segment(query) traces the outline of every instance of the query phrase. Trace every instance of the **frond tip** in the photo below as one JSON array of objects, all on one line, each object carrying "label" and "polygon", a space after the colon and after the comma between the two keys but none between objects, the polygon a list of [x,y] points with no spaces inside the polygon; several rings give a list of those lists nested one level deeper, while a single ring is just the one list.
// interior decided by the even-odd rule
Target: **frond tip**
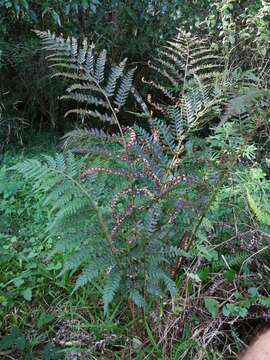
[{"label": "frond tip", "polygon": [[134,74],[136,69],[126,70],[126,59],[110,69],[108,62],[107,50],[103,50],[99,53],[96,52],[94,44],[89,44],[86,38],[81,45],[75,38],[68,38],[66,39],[61,36],[57,36],[49,31],[48,32],[34,31],[41,38],[44,45],[44,50],[48,52],[47,60],[51,63],[51,67],[56,70],[53,76],[61,77],[73,82],[67,89],[68,95],[62,97],[62,98],[74,100],[79,103],[83,103],[83,107],[68,111],[66,115],[71,114],[76,114],[80,116],[83,123],[91,118],[112,124],[116,123],[114,107],[116,105],[118,111],[125,106],[130,94],[134,92],[132,87]]},{"label": "frond tip", "polygon": [[[158,56],[153,59],[149,64],[149,68],[155,73],[158,80],[154,82],[151,80],[144,81],[160,93],[167,105],[174,105],[181,100],[181,95],[192,83],[196,82],[206,86],[212,83],[215,78],[221,71],[223,67],[223,59],[215,53],[211,48],[210,44],[207,40],[198,38],[198,37],[179,28],[175,38],[167,43],[168,44],[158,51]],[[162,105],[159,101],[156,106],[162,108]]]}]

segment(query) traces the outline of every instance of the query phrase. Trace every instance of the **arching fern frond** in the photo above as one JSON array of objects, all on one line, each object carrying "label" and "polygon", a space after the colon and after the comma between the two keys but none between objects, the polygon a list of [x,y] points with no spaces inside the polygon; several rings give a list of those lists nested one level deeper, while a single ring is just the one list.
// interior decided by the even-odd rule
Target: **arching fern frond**
[{"label": "arching fern frond", "polygon": [[151,86],[156,84],[155,88],[159,90],[164,102],[170,105],[175,105],[176,102],[180,101],[183,93],[195,80],[205,85],[209,85],[221,71],[223,67],[223,63],[222,58],[215,53],[207,40],[198,38],[198,37],[179,28],[175,39],[168,41],[165,47],[158,51],[158,56],[153,59],[149,64],[149,68],[153,70],[153,74],[159,79],[158,82],[153,82],[153,78],[149,80],[145,79],[143,80]]},{"label": "arching fern frond", "polygon": [[164,126],[168,126],[166,133],[166,143],[170,143],[169,147],[175,154],[172,164],[172,166],[177,166],[177,160],[184,148],[185,144],[185,140],[191,131],[196,131],[200,129],[208,122],[217,117],[220,113],[220,108],[224,101],[223,94],[215,92],[214,85],[217,77],[221,72],[223,68],[223,59],[213,51],[208,41],[186,32],[184,30],[178,29],[177,35],[172,41],[168,41],[166,46],[158,51],[158,56],[153,59],[149,64],[150,71],[147,79],[142,79],[150,86],[150,93],[148,97],[149,104],[158,115],[162,114],[164,125],[159,121],[152,121],[152,125],[161,135],[165,139]]},{"label": "arching fern frond", "polygon": [[104,311],[105,315],[108,315],[109,311],[109,305],[112,301],[115,295],[119,288],[122,276],[123,275],[121,269],[116,266],[110,270],[110,271],[106,280],[106,283],[103,290],[103,295]]},{"label": "arching fern frond", "polygon": [[73,110],[68,111],[67,115],[72,114],[76,114],[80,116],[82,123],[90,119],[97,119],[112,125],[117,122],[114,106],[116,104],[118,111],[124,107],[131,92],[135,69],[126,71],[126,59],[110,69],[107,59],[107,53],[104,49],[100,53],[96,53],[94,44],[88,44],[87,38],[81,44],[74,38],[64,38],[48,32],[34,31],[42,40],[44,45],[43,49],[50,53],[47,58],[55,72],[54,76],[59,76],[74,82],[67,90],[68,94],[61,98],[74,100],[84,106]]},{"label": "arching fern frond", "polygon": [[[65,231],[65,239],[64,248],[71,242],[73,247],[78,244],[74,240],[74,231],[83,236],[90,231],[82,226],[91,212],[94,219],[95,217],[100,225],[99,231],[109,244],[111,244],[111,239],[105,223],[103,222],[101,211],[96,202],[94,194],[90,194],[86,184],[82,184],[80,180],[80,175],[83,168],[83,162],[76,160],[72,153],[65,154],[58,154],[54,157],[48,156],[44,156],[44,160],[40,161],[35,159],[27,160],[17,165],[13,168],[23,175],[27,180],[32,182],[35,191],[40,191],[46,195],[46,203],[52,210],[52,220],[49,226],[50,230],[57,234],[60,239]],[[80,215],[80,221],[76,221],[79,213]],[[71,230],[66,232],[67,227]],[[72,227],[66,226],[72,224]]]}]

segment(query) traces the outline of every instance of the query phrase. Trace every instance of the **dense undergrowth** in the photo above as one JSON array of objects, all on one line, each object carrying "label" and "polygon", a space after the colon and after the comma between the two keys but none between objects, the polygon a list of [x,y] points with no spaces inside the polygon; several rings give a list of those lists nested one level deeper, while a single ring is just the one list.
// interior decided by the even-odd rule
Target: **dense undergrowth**
[{"label": "dense undergrowth", "polygon": [[[235,170],[227,174],[228,179],[224,183],[204,220],[195,243],[185,256],[184,262],[177,266],[179,277],[176,283],[177,294],[172,308],[171,300],[164,300],[152,309],[147,309],[143,315],[134,315],[122,296],[117,296],[108,316],[104,318],[102,297],[103,275],[96,281],[74,292],[78,271],[62,272],[65,268],[65,256],[55,253],[55,246],[59,240],[48,228],[47,224],[52,224],[55,218],[44,192],[36,191],[36,182],[24,178],[17,173],[8,171],[13,165],[26,159],[40,160],[41,154],[54,158],[59,150],[53,144],[45,150],[40,144],[16,155],[12,150],[7,152],[2,159],[1,176],[1,239],[2,246],[1,259],[1,330],[3,337],[0,344],[2,358],[38,358],[50,359],[61,358],[79,358],[80,354],[86,358],[99,358],[174,359],[199,357],[205,359],[234,359],[243,347],[243,343],[268,321],[268,262],[267,257],[269,234],[263,223],[257,224],[255,216],[248,210],[246,192],[250,192],[256,198],[262,193],[264,201],[256,201],[259,207],[267,208],[265,197],[269,191],[269,183],[266,179],[265,169],[247,159],[243,165],[239,164]],[[110,212],[107,199],[122,186],[109,175],[102,175],[98,179],[99,184],[97,198],[104,214]],[[75,160],[68,152],[65,156],[82,168],[114,165],[100,158],[79,157]],[[204,139],[206,145],[216,146],[217,137]],[[183,213],[179,226],[185,221],[187,229],[190,218]],[[198,174],[198,168],[191,169],[190,163],[194,162],[194,155],[190,154],[193,160],[188,160],[190,172]],[[189,189],[190,202],[198,201],[196,191],[192,194]],[[93,217],[89,216],[87,226],[92,228]],[[231,134],[232,129],[226,128],[227,134]],[[231,138],[235,144],[236,138]]]},{"label": "dense undergrowth", "polygon": [[[114,352],[126,347],[127,357],[130,351],[136,353],[136,348],[141,341],[135,337],[130,337],[132,325],[120,302],[115,306],[110,317],[105,319],[103,315],[103,306],[100,300],[100,287],[98,283],[89,286],[76,294],[73,294],[74,286],[74,274],[61,275],[63,268],[63,257],[58,254],[52,254],[56,239],[49,235],[47,226],[50,216],[50,206],[44,206],[44,196],[33,191],[34,183],[27,181],[17,174],[9,173],[7,169],[26,158],[38,159],[42,153],[52,157],[56,153],[57,149],[55,144],[48,146],[50,134],[47,139],[43,133],[42,138],[37,138],[38,145],[33,145],[22,151],[8,150],[1,159],[1,220],[0,224],[1,242],[1,251],[0,260],[1,266],[0,289],[1,312],[0,312],[2,340],[0,344],[0,357],[4,359],[35,359],[39,358],[50,359],[64,359],[67,353],[68,358],[77,358],[81,352],[97,358],[104,356],[112,357]],[[87,164],[86,159],[82,159],[83,164]],[[146,353],[153,350],[150,346]]]}]

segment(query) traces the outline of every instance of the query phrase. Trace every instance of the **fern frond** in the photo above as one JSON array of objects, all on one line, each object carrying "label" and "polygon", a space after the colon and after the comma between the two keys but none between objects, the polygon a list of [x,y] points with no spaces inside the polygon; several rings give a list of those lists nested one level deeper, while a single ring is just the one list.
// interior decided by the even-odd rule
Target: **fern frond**
[{"label": "fern frond", "polygon": [[154,58],[154,62],[150,63],[150,68],[162,76],[160,77],[165,79],[165,86],[170,88],[176,95],[179,94],[179,90],[183,91],[185,84],[195,78],[199,78],[202,76],[213,73],[213,69],[222,69],[222,58],[214,53],[207,41],[199,38],[178,28],[178,32],[176,38],[168,42],[164,49],[158,52],[159,57]]},{"label": "fern frond", "polygon": [[158,223],[160,220],[161,210],[159,206],[157,205],[153,205],[149,210],[147,218],[145,222],[145,228],[147,234],[152,235],[157,231]]},{"label": "fern frond", "polygon": [[98,107],[99,106],[109,109],[109,105],[106,101],[101,98],[98,98],[98,97],[85,94],[76,92],[77,93],[70,93],[72,94],[62,96],[61,99],[75,100],[76,101],[85,103],[89,105],[94,105]]},{"label": "fern frond", "polygon": [[117,143],[117,142],[121,143],[121,139],[116,135],[111,135],[107,133],[102,130],[96,129],[89,129],[83,128],[85,129],[76,129],[67,133],[66,135],[62,137],[63,143],[63,147],[64,149],[68,149],[73,151],[76,148],[87,149],[88,147],[93,145],[93,141],[99,141],[102,143],[106,142],[111,143]]},{"label": "fern frond", "polygon": [[66,91],[69,93],[73,92],[77,90],[88,91],[91,93],[93,92],[93,94],[98,93],[99,93],[100,96],[101,94],[103,99],[103,94],[104,94],[101,88],[100,88],[96,85],[95,85],[90,82],[86,82],[82,84],[81,83],[77,83],[73,84],[72,85],[68,87]]},{"label": "fern frond", "polygon": [[114,95],[116,86],[118,80],[123,74],[127,59],[125,59],[117,66],[112,68],[110,76],[109,76],[107,84],[105,90],[108,96],[111,97]]},{"label": "fern frond", "polygon": [[107,51],[105,50],[103,50],[99,55],[97,58],[95,67],[95,71],[94,76],[98,84],[102,82],[103,82],[104,78],[104,74],[106,61],[107,57]]},{"label": "fern frond", "polygon": [[220,111],[220,107],[223,102],[221,94],[217,95],[214,90],[216,79],[223,67],[223,61],[221,57],[212,50],[208,42],[178,28],[177,36],[172,40],[167,42],[167,45],[163,49],[158,51],[158,57],[156,57],[150,62],[149,67],[154,73],[157,80],[147,79],[143,81],[156,90],[154,95],[148,94],[148,101],[155,111],[162,114],[166,118],[167,124],[163,126],[160,121],[153,121],[153,128],[157,130],[163,139],[165,145],[169,147],[174,156],[171,167],[177,166],[177,159],[184,148],[186,138],[191,131],[196,131],[216,117]]},{"label": "fern frond", "polygon": [[248,251],[244,251],[242,252],[238,252],[234,254],[231,255],[227,254],[222,257],[222,258],[215,262],[214,267],[215,268],[221,268],[225,266],[228,266],[233,268],[237,268],[241,267],[244,262],[250,257],[250,253],[246,252]]},{"label": "fern frond", "polygon": [[87,51],[84,64],[83,63],[83,67],[84,69],[86,74],[89,75],[93,76],[94,74],[95,60],[94,51],[94,45],[92,44]]},{"label": "fern frond", "polygon": [[[50,53],[47,58],[50,63],[52,63],[51,67],[60,69],[55,72],[54,77],[61,77],[75,82],[67,88],[69,95],[62,97],[85,103],[89,107],[71,110],[66,114],[75,113],[79,114],[85,120],[91,118],[110,123],[112,125],[116,123],[115,115],[112,104],[116,104],[119,110],[125,105],[132,88],[134,74],[136,69],[132,69],[125,72],[126,60],[125,58],[119,65],[115,66],[109,71],[107,71],[108,65],[106,50],[102,50],[100,53],[96,53],[94,44],[88,44],[86,38],[80,46],[78,42],[75,38],[69,38],[65,39],[61,36],[57,36],[49,32],[36,31],[36,33],[42,40],[44,44],[44,49]],[[93,105],[103,110],[93,109]],[[65,71],[60,71],[62,67]]]},{"label": "fern frond", "polygon": [[262,224],[269,225],[270,227],[270,213],[267,211],[260,208],[252,197],[248,192],[247,195],[248,203],[252,211],[255,215],[259,222],[261,222]]},{"label": "fern frond", "polygon": [[92,252],[92,248],[91,247],[87,248],[87,247],[81,250],[80,250],[74,254],[67,260],[66,260],[64,265],[63,272],[64,273],[71,270],[74,272],[75,271],[85,262],[89,260],[89,254],[93,253]]},{"label": "fern frond", "polygon": [[77,109],[69,110],[65,115],[65,117],[69,116],[71,114],[75,114],[79,115],[82,119],[82,123],[84,123],[86,119],[92,118],[96,118],[103,122],[111,124],[111,125],[116,124],[116,119],[112,116],[106,113],[102,113],[97,110],[93,110],[93,111],[89,109],[89,110],[82,109],[80,108],[81,109]]},{"label": "fern frond", "polygon": [[115,103],[118,107],[118,109],[119,109],[125,105],[129,93],[130,93],[133,82],[133,79],[136,68],[129,70],[127,74],[123,76],[120,86],[120,87],[116,94]]},{"label": "fern frond", "polygon": [[131,289],[129,292],[129,297],[132,301],[135,304],[139,307],[142,308],[146,306],[146,303],[144,298],[137,289]]},{"label": "fern frond", "polygon": [[183,140],[182,138],[184,130],[183,116],[179,108],[175,107],[169,107],[167,111],[171,121],[171,125],[174,131],[174,136],[178,143],[182,141]]},{"label": "fern frond", "polygon": [[174,136],[171,131],[171,130],[162,120],[158,119],[153,119],[155,126],[159,131],[161,138],[163,141],[164,145],[168,146],[172,154],[173,153],[174,153],[176,149],[175,137]]},{"label": "fern frond", "polygon": [[121,270],[116,266],[112,268],[107,276],[106,283],[103,289],[104,314],[108,316],[108,308],[114,297],[116,292],[118,289],[121,281],[122,275]]},{"label": "fern frond", "polygon": [[91,262],[83,271],[79,276],[76,282],[75,288],[74,291],[75,291],[79,288],[84,286],[89,283],[96,278],[100,273],[105,271],[109,268],[111,264],[111,260],[105,257],[100,258],[94,257]]},{"label": "fern frond", "polygon": [[258,302],[259,304],[264,306],[268,309],[270,309],[270,297],[263,296],[259,296],[258,298]]},{"label": "fern frond", "polygon": [[[54,157],[47,156],[43,162],[34,159],[25,161],[12,168],[21,173],[25,179],[33,182],[36,191],[40,191],[47,196],[47,204],[51,206],[54,215],[49,227],[51,231],[61,233],[62,229],[66,227],[66,223],[69,222],[80,213],[86,212],[87,213],[92,212],[94,217],[96,215],[102,220],[102,216],[98,207],[95,202],[95,197],[85,187],[86,185],[81,184],[80,177],[82,170],[82,162],[76,160],[72,154],[64,155],[59,153]],[[101,228],[104,233],[107,240],[110,244],[110,237],[106,227],[101,221]],[[65,191],[61,190],[62,187]]]}]

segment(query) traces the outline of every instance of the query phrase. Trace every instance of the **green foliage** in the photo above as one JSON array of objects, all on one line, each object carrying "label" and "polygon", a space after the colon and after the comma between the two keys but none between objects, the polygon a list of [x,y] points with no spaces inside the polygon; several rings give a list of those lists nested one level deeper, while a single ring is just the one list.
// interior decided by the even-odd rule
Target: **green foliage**
[{"label": "green foliage", "polygon": [[[161,213],[159,207],[150,203],[155,199],[161,198],[166,194],[170,192],[179,184],[186,181],[183,176],[174,177],[167,183],[162,184],[162,178],[159,179],[148,160],[148,154],[141,161],[139,157],[143,150],[140,144],[140,138],[136,139],[131,131],[134,152],[128,160],[134,162],[133,171],[123,168],[90,168],[82,173],[78,164],[70,153],[65,156],[58,154],[55,158],[46,157],[44,163],[37,160],[29,160],[17,165],[16,169],[27,179],[35,184],[34,188],[41,192],[46,194],[46,203],[52,207],[52,218],[49,228],[55,238],[59,239],[55,249],[69,255],[67,259],[66,270],[75,270],[84,263],[84,268],[76,283],[76,288],[84,286],[106,271],[108,277],[103,291],[103,297],[106,310],[113,297],[115,292],[123,287],[125,293],[138,305],[144,304],[142,293],[162,292],[163,286],[175,297],[175,286],[166,269],[166,262],[176,257],[179,251],[166,245],[169,237],[165,219],[160,219]],[[133,183],[139,183],[133,193],[127,181],[123,181],[121,191],[115,194],[111,193],[111,209],[98,205],[98,195],[103,191],[99,179],[99,191],[93,189],[94,182],[98,179],[95,173],[103,173],[131,178]],[[126,232],[130,221],[135,217],[138,229],[137,240],[131,238],[126,240]],[[147,161],[148,175],[139,172],[142,164]],[[149,274],[149,280],[144,284],[141,279],[145,272]],[[134,198],[134,205],[129,204],[131,194]],[[135,155],[137,145],[139,154]],[[84,180],[91,175],[90,181]],[[123,210],[118,209],[120,203]],[[137,273],[136,278],[134,272],[135,268]],[[166,248],[166,255],[162,253]],[[147,215],[142,215],[146,211]],[[107,222],[110,226],[110,231]]]},{"label": "green foliage", "polygon": [[[25,184],[23,180],[17,176],[11,177],[5,166],[0,171],[0,192],[1,200],[0,211],[1,215],[0,230],[0,236],[2,249],[0,257],[1,268],[6,270],[2,272],[0,279],[0,292],[1,302],[3,306],[2,311],[10,309],[23,299],[30,303],[34,294],[45,291],[47,279],[50,278],[49,271],[53,272],[62,268],[61,260],[55,258],[47,269],[46,262],[46,254],[52,248],[52,244],[44,244],[46,236],[43,222],[47,220],[47,210],[41,204],[41,198],[35,194],[30,193],[31,184]],[[17,217],[25,225],[21,227]]]},{"label": "green foliage", "polygon": [[96,13],[96,7],[100,4],[99,0],[95,0],[73,1],[72,4],[61,1],[50,0],[45,2],[37,3],[35,1],[27,0],[19,1],[21,0],[1,0],[0,5],[1,15],[0,19],[1,29],[0,35],[9,31],[11,25],[19,24],[22,28],[22,25],[28,29],[38,24],[43,23],[49,24],[58,27],[67,26],[69,21],[73,21],[74,16],[79,16],[80,11],[90,14]]},{"label": "green foliage", "polygon": [[[110,52],[113,63],[118,63],[118,59],[128,56],[131,61],[136,61],[149,58],[153,48],[173,34],[180,17],[184,19],[183,12],[184,8],[179,9],[179,5],[174,1],[163,2],[155,1],[151,2],[145,1],[128,3],[122,1],[110,0],[101,2],[97,0],[80,0],[71,2],[50,0],[44,2],[9,0],[1,0],[0,5],[0,50],[1,56],[0,93],[9,93],[5,100],[5,107],[8,112],[8,119],[12,119],[12,128],[15,132],[15,136],[11,136],[11,140],[20,142],[27,132],[23,131],[27,123],[28,131],[47,130],[53,128],[61,132],[65,131],[69,124],[61,120],[66,109],[60,109],[55,99],[64,91],[47,77],[48,72],[42,61],[31,31],[34,28],[40,29],[49,28],[65,34],[82,34],[86,35],[97,44],[98,49],[106,47]],[[189,11],[191,7],[185,4],[185,12]],[[132,33],[133,42],[129,40]],[[166,21],[169,15],[170,21]],[[17,136],[16,132],[21,134]]]},{"label": "green foliage", "polygon": [[[157,56],[149,65],[149,67],[160,74],[167,83],[168,88],[164,91],[164,95],[169,97],[169,95],[174,98],[173,101],[179,101],[179,94],[184,90],[188,83],[195,79],[199,80],[200,82],[209,81],[218,75],[222,69],[223,62],[221,57],[213,50],[207,40],[196,36],[181,29],[178,29],[177,34],[174,39],[167,42],[166,46],[159,51]],[[179,88],[182,83],[183,87]]]},{"label": "green foliage", "polygon": [[[99,357],[193,359],[197,357],[208,359],[230,358],[232,352],[240,351],[241,324],[268,319],[269,295],[269,262],[267,254],[269,234],[256,225],[253,214],[264,225],[269,225],[268,202],[269,187],[268,172],[269,102],[267,68],[263,58],[267,52],[261,50],[257,36],[252,45],[256,45],[253,58],[240,65],[237,59],[245,51],[250,55],[250,47],[245,42],[231,51],[230,44],[236,45],[239,6],[232,1],[222,1],[212,4],[215,15],[208,26],[221,29],[224,42],[220,53],[214,50],[216,44],[182,29],[153,56],[153,49],[172,29],[162,37],[156,22],[150,36],[153,41],[147,48],[143,41],[147,33],[140,22],[160,21],[174,9],[175,2],[146,2],[140,10],[136,1],[120,10],[121,1],[107,1],[97,7],[96,19],[110,19],[108,29],[103,23],[105,38],[99,37],[97,21],[87,27],[85,19],[89,13],[89,2],[80,2],[73,19],[61,15],[61,2],[52,9],[57,26],[64,32],[77,21],[82,34],[78,39],[41,31],[36,32],[42,38],[48,61],[56,71],[50,83],[54,89],[55,76],[62,76],[69,87],[63,98],[67,100],[68,112],[76,116],[80,128],[67,133],[62,140],[63,152],[24,159],[17,164],[10,160],[0,171],[1,218],[0,229],[3,252],[0,256],[0,295],[2,322],[5,335],[2,347],[35,356],[39,341],[49,344],[43,351],[50,359],[54,351],[50,344],[52,337],[56,344],[59,319],[77,317],[84,323],[77,327],[90,329],[91,342],[78,347],[86,348],[89,356]],[[181,19],[186,27],[200,27],[209,1],[182,3],[181,14],[176,12],[173,20]],[[151,54],[152,59],[147,70],[118,60],[120,54],[133,54],[132,61],[143,53]],[[128,18],[126,25],[132,24],[134,39],[126,49],[117,49],[118,43],[125,43],[125,30],[118,27]],[[62,353],[74,350],[78,343],[69,340],[62,346]],[[29,326],[42,337],[41,341],[24,335]],[[201,14],[190,13],[190,21],[182,18],[195,3]],[[254,13],[261,5],[250,5],[243,14],[243,18]],[[267,4],[261,3],[264,9],[260,29],[264,28]],[[87,41],[84,36],[92,25],[95,31]],[[134,24],[134,16],[139,10],[144,17]],[[225,65],[219,54],[232,55]],[[21,4],[20,13],[29,16],[25,4]],[[114,43],[101,50],[112,36],[116,37]],[[251,66],[257,61],[254,71],[243,71]],[[246,40],[255,39],[250,31]],[[43,14],[46,22],[51,10]],[[146,85],[139,83],[142,74]],[[52,115],[49,123],[56,124]],[[110,35],[105,31],[114,28]],[[158,10],[158,17],[151,17]],[[7,51],[4,59],[10,59]]]},{"label": "green foliage", "polygon": [[57,84],[56,81],[52,81],[48,75],[48,66],[42,55],[38,49],[36,39],[22,40],[18,45],[13,40],[0,46],[3,52],[2,65],[0,76],[0,101],[3,108],[3,116],[0,128],[1,146],[8,142],[21,144],[27,142],[32,135],[33,131],[42,131],[52,129],[55,131],[61,131],[65,126],[68,127],[68,124],[62,124],[57,120],[64,115],[65,109],[61,110],[57,101],[57,97],[63,92],[63,86],[61,83]]},{"label": "green foliage", "polygon": [[11,334],[3,338],[0,342],[0,349],[3,350],[8,349],[13,346],[15,346],[19,349],[17,350],[23,351],[25,348],[25,339],[23,335],[19,329],[15,328],[13,328]]},{"label": "green foliage", "polygon": [[248,192],[247,196],[248,200],[248,203],[251,209],[260,223],[267,225],[270,225],[270,213],[266,210],[262,209],[256,202],[250,194]]},{"label": "green foliage", "polygon": [[3,97],[0,92],[0,141],[1,143],[0,148],[1,152],[4,148],[10,141],[15,139],[18,142],[22,144],[22,134],[24,129],[28,126],[27,122],[23,118],[19,118],[16,113],[16,108],[17,104],[13,104],[13,108],[7,111],[8,104],[5,104],[4,99],[9,95],[6,92]]},{"label": "green foliage", "polygon": [[270,13],[270,10],[268,1],[263,0],[255,2],[253,1],[243,1],[237,2],[230,0],[220,0],[212,2],[209,13],[205,22],[208,28],[212,32],[213,36],[221,39],[224,49],[227,49],[227,54],[229,54],[230,49],[235,46],[234,52],[242,54],[247,53],[251,54],[254,49],[257,54],[264,57],[269,50],[269,34],[268,25]]},{"label": "green foliage", "polygon": [[217,317],[217,316],[219,312],[219,302],[217,300],[209,298],[205,298],[204,301],[206,309],[208,310],[212,317]]},{"label": "green foliage", "polygon": [[[259,63],[261,67],[260,77],[267,75],[267,65],[264,60],[268,47],[268,33],[267,26],[269,14],[269,4],[264,1],[256,3],[247,0],[244,5],[222,0],[214,2],[207,0],[177,1],[173,0],[163,1],[142,1],[129,3],[116,0],[106,0],[101,3],[97,0],[75,1],[70,2],[50,0],[38,3],[32,1],[2,0],[0,4],[0,19],[1,29],[0,33],[1,69],[1,93],[8,93],[9,98],[5,107],[8,111],[8,118],[12,118],[14,132],[20,132],[20,136],[15,135],[12,140],[21,141],[21,134],[27,122],[29,129],[42,129],[55,128],[61,132],[66,129],[61,119],[65,110],[58,107],[56,100],[62,90],[46,77],[47,70],[40,60],[34,39],[32,39],[30,30],[34,28],[48,28],[66,35],[72,33],[83,37],[87,36],[96,44],[98,51],[103,48],[107,49],[113,64],[119,63],[119,58],[127,57],[138,66],[138,73],[154,84],[155,78],[148,79],[148,69],[143,63],[153,56],[153,49],[158,48],[174,35],[176,26],[181,27],[181,35],[176,42],[180,48],[174,60],[180,61],[179,52],[184,57],[183,66],[186,62],[186,37],[189,43],[196,38],[190,31],[206,34],[210,31],[216,41],[214,45],[220,44],[215,35],[219,33],[233,62],[241,57],[245,57],[245,68],[253,68]],[[220,70],[218,55],[213,50],[213,38],[210,46],[204,42],[199,45],[203,51],[208,51],[204,57],[196,58],[196,51],[190,58],[188,72],[207,76]],[[162,49],[151,64],[162,71],[166,81],[173,80],[173,85],[168,94],[180,91],[178,79],[182,72],[172,78],[171,73],[175,64],[169,62],[174,58],[173,44],[167,46],[172,50]],[[164,87],[167,91],[166,83],[158,83],[160,88],[151,92],[153,106],[160,104],[158,92]],[[259,52],[258,59],[252,58],[254,46]],[[239,45],[234,32],[238,34],[245,46]],[[232,52],[227,46],[231,44],[236,45]],[[132,41],[129,40],[132,33]],[[247,57],[247,51],[251,56]],[[13,109],[11,115],[9,109]]]},{"label": "green foliage", "polygon": [[[153,97],[149,94],[148,99],[151,106],[164,116],[168,125],[165,124],[163,119],[150,119],[150,126],[160,132],[165,144],[174,155],[174,163],[183,149],[186,138],[191,132],[200,130],[207,123],[214,120],[221,112],[227,101],[227,109],[222,119],[223,123],[239,112],[233,104],[234,94],[243,80],[234,73],[223,77],[220,72],[222,69],[221,58],[212,51],[206,40],[194,36],[180,29],[175,40],[168,41],[168,45],[159,51],[160,55],[149,65],[150,69],[160,76],[159,80],[145,80],[155,91],[159,91],[163,97],[162,102],[153,101]],[[121,134],[120,124],[118,120],[119,113],[126,104],[130,92],[143,113],[137,115],[147,118],[151,117],[148,107],[132,84],[135,71],[135,68],[125,72],[126,59],[116,66],[107,70],[107,52],[104,50],[96,54],[94,44],[89,44],[86,38],[80,46],[77,39],[59,37],[49,32],[36,31],[37,35],[42,38],[45,50],[49,52],[47,58],[58,71],[53,76],[59,76],[76,81],[67,88],[67,94],[61,98],[73,100],[85,106],[68,111],[66,115],[73,113],[79,116],[83,125],[87,123],[87,118],[95,118],[106,124],[117,126]],[[252,88],[246,87],[242,97],[249,97],[251,102],[265,95],[266,91],[256,91]],[[241,106],[241,112],[247,111],[247,101]],[[238,104],[240,102],[236,96],[234,102]],[[65,72],[60,71],[63,67]]]},{"label": "green foliage", "polygon": [[[54,64],[52,66],[61,69],[53,76],[59,76],[77,81],[67,89],[67,94],[64,98],[74,100],[85,104],[87,107],[71,110],[66,115],[73,113],[78,114],[81,118],[83,125],[88,117],[95,118],[111,125],[118,123],[116,115],[125,104],[131,89],[135,68],[125,72],[126,59],[122,61],[119,65],[112,67],[107,79],[105,79],[105,70],[107,54],[105,50],[96,55],[94,48],[94,44],[88,44],[87,40],[84,40],[82,47],[78,47],[78,41],[74,38],[63,39],[62,37],[57,37],[49,32],[36,32],[43,39],[44,47],[49,53],[48,59]],[[96,110],[92,110],[91,106],[95,106]],[[66,72],[60,72],[62,67]]]},{"label": "green foliage", "polygon": [[[26,161],[14,168],[35,184],[35,188],[46,195],[46,204],[52,208],[52,219],[49,226],[52,236],[58,239],[56,251],[61,251],[67,260],[65,270],[73,271],[82,270],[76,281],[75,290],[85,286],[101,276],[106,278],[103,293],[104,310],[107,315],[109,307],[117,292],[128,298],[138,307],[144,307],[168,292],[175,303],[177,291],[173,275],[178,259],[196,256],[197,252],[218,269],[227,266],[234,269],[241,268],[249,256],[249,252],[241,252],[219,258],[217,252],[203,250],[200,242],[193,242],[203,237],[202,224],[208,221],[207,217],[226,178],[240,159],[253,160],[257,148],[244,135],[238,133],[239,127],[237,123],[220,124],[206,140],[211,161],[205,169],[207,175],[215,171],[219,172],[220,181],[216,182],[210,179],[205,188],[214,188],[201,215],[190,222],[194,209],[198,205],[194,199],[201,193],[196,184],[201,174],[188,168],[191,163],[188,154],[185,165],[180,165],[184,160],[180,157],[192,132],[198,131],[220,114],[223,105],[230,93],[237,90],[241,83],[238,79],[230,82],[223,92],[217,91],[215,77],[222,77],[212,69],[220,68],[219,60],[204,41],[180,30],[176,40],[168,43],[166,50],[161,53],[166,60],[157,59],[159,66],[149,65],[171,83],[166,87],[149,81],[173,102],[163,104],[163,111],[171,120],[166,122],[158,118],[150,119],[150,112],[143,103],[144,115],[149,118],[151,133],[138,126],[122,128],[117,116],[121,107],[125,105],[130,91],[140,105],[143,101],[132,85],[134,69],[124,73],[126,60],[107,71],[107,59],[105,50],[95,54],[93,45],[84,40],[80,47],[76,39],[59,37],[49,32],[36,32],[42,39],[54,67],[62,67],[67,70],[55,74],[78,82],[68,87],[69,98],[85,103],[87,108],[68,111],[81,114],[83,124],[87,115],[117,125],[119,133],[111,136],[100,130],[76,130],[65,136],[65,148],[84,154],[96,154],[95,143],[101,147],[100,156],[115,160],[109,160],[108,167],[92,165],[85,171],[70,153],[45,158],[43,163],[37,160]],[[106,205],[100,202],[100,189],[103,189],[102,174],[123,179],[118,189],[106,198]],[[217,305],[211,297],[204,304],[214,318],[218,315]],[[225,122],[234,117],[236,105],[228,100]],[[182,246],[175,239],[184,235],[187,228],[190,232],[188,243]],[[187,219],[180,221],[179,216],[183,209],[187,209]],[[200,281],[198,274],[190,274],[195,281]],[[180,88],[175,88],[177,78]],[[97,180],[99,184],[98,189],[94,185]],[[160,104],[154,108],[161,110]],[[246,109],[250,105],[246,100]],[[245,111],[241,104],[241,113]]]},{"label": "green foliage", "polygon": [[[56,238],[49,236],[47,225],[50,221],[50,207],[44,204],[44,194],[33,190],[35,184],[30,181],[26,181],[16,173],[8,169],[18,162],[30,158],[38,160],[41,151],[50,156],[54,155],[56,150],[54,144],[48,146],[52,135],[48,134],[47,139],[44,133],[42,138],[37,137],[32,147],[20,152],[17,148],[4,154],[1,158],[0,183],[0,241],[1,245],[0,264],[1,271],[0,280],[0,321],[1,333],[0,337],[1,355],[8,353],[16,358],[20,357],[27,358],[61,359],[72,351],[73,347],[69,344],[56,344],[52,339],[62,332],[60,324],[66,321],[83,316],[84,303],[88,302],[89,315],[101,320],[93,327],[85,320],[84,325],[88,327],[89,338],[93,338],[93,330],[97,337],[96,342],[103,340],[118,331],[116,325],[112,324],[113,316],[106,322],[104,321],[102,305],[98,302],[99,291],[93,286],[86,291],[78,291],[78,294],[71,296],[74,285],[72,276],[59,276],[63,269],[63,260],[59,254],[53,254]],[[106,198],[108,192],[101,192],[99,199]],[[82,330],[77,326],[73,332],[80,334]],[[19,348],[17,343],[25,345]],[[108,187],[112,186],[109,180]],[[5,345],[5,350],[1,347]],[[125,333],[125,329],[121,336]]]}]

